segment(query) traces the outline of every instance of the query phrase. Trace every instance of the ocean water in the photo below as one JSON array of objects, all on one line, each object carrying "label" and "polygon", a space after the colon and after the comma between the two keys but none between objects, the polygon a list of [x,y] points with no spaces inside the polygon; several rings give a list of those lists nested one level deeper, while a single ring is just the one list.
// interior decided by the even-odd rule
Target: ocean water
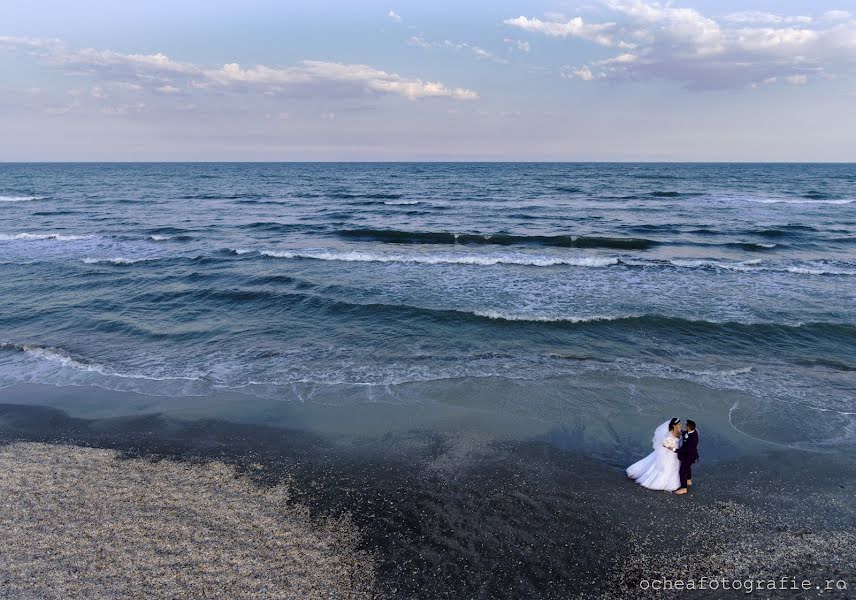
[{"label": "ocean water", "polygon": [[466,381],[473,390],[505,381],[517,392],[502,400],[520,412],[550,419],[538,402],[551,402],[554,413],[603,417],[597,406],[609,404],[613,413],[647,410],[637,402],[668,390],[709,389],[727,410],[723,417],[746,435],[789,445],[854,444],[856,427],[856,165],[731,164],[2,164],[0,169],[0,387],[23,382],[96,386],[168,397],[205,396],[225,390],[264,400],[428,405]]}]

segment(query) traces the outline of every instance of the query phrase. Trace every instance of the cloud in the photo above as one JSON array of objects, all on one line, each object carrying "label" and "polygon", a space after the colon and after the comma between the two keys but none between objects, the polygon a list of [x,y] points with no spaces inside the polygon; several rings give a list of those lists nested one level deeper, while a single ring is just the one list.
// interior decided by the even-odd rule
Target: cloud
[{"label": "cloud", "polygon": [[791,85],[806,85],[808,81],[808,77],[805,75],[790,75],[792,76],[776,77],[771,77],[764,80],[763,83],[768,84],[773,84],[781,82]]},{"label": "cloud", "polygon": [[590,81],[595,78],[589,67],[585,66],[578,68],[574,68],[566,66],[562,69],[561,74],[563,78],[570,79],[578,78],[584,81]]},{"label": "cloud", "polygon": [[791,16],[755,11],[733,13],[720,17],[708,16],[695,9],[644,0],[602,0],[602,8],[609,13],[609,19],[601,23],[584,22],[581,17],[540,19],[521,16],[504,20],[505,24],[530,32],[557,38],[576,38],[607,48],[620,48],[626,52],[563,69],[561,76],[588,80],[635,81],[662,79],[679,82],[691,89],[725,89],[756,85],[771,79],[802,85],[816,75],[830,77],[835,70],[851,68],[856,55],[856,20],[847,11],[828,11],[818,18],[801,15]]},{"label": "cloud", "polygon": [[504,38],[504,42],[513,46],[517,51],[525,53],[529,53],[531,50],[531,46],[528,41],[518,40],[510,38]]},{"label": "cloud", "polygon": [[475,91],[461,87],[451,87],[439,82],[405,77],[366,65],[304,60],[293,66],[276,68],[260,65],[245,69],[237,63],[229,63],[217,68],[209,68],[191,63],[176,61],[163,54],[126,54],[107,50],[73,49],[58,41],[4,36],[0,38],[0,48],[16,50],[39,58],[45,63],[71,74],[89,76],[127,91],[149,92],[166,95],[212,90],[262,93],[272,95],[297,95],[339,98],[372,95],[392,95],[414,100],[426,98],[448,98],[456,100],[471,100],[479,97]]},{"label": "cloud", "polygon": [[721,19],[726,22],[743,24],[752,23],[756,23],[773,25],[790,24],[811,24],[814,18],[807,16],[784,16],[766,12],[758,11],[742,11],[726,15]]},{"label": "cloud", "polygon": [[551,37],[576,37],[597,43],[606,46],[613,46],[617,43],[610,34],[616,27],[615,23],[607,23],[596,25],[586,24],[581,17],[576,17],[566,22],[556,21],[543,21],[537,18],[528,18],[524,16],[504,20],[505,24],[517,27],[526,31],[541,33]]},{"label": "cloud", "polygon": [[445,97],[462,100],[470,100],[478,97],[476,92],[463,88],[450,88],[441,83],[405,78],[369,66],[317,61],[302,61],[299,66],[279,69],[262,66],[244,69],[237,63],[226,64],[219,69],[205,71],[204,75],[207,81],[220,87],[230,89],[266,89],[281,93],[291,88],[306,90],[322,88],[332,91],[334,86],[336,95],[359,95],[370,93],[398,95],[413,100],[430,97]]},{"label": "cloud", "polygon": [[427,41],[419,34],[408,39],[408,45],[426,49],[435,49],[435,48],[469,52],[476,58],[490,60],[495,62],[504,63],[508,61],[480,47],[466,42],[453,42],[449,40],[434,42]]},{"label": "cloud", "polygon": [[822,19],[826,21],[845,21],[851,19],[852,15],[848,11],[840,10],[831,10],[826,12],[822,15]]},{"label": "cloud", "polygon": [[401,16],[394,11],[390,9],[387,16],[392,20],[400,24],[403,20]]}]

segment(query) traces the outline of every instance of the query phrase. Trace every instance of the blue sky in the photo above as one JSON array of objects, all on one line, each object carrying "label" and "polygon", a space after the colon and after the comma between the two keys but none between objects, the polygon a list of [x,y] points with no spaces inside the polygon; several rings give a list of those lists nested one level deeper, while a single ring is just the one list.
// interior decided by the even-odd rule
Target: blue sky
[{"label": "blue sky", "polygon": [[846,0],[744,2],[616,0],[497,2],[281,2],[250,0],[239,3],[197,2],[49,2],[7,3],[0,31],[0,160],[757,160],[856,161],[856,12]]}]

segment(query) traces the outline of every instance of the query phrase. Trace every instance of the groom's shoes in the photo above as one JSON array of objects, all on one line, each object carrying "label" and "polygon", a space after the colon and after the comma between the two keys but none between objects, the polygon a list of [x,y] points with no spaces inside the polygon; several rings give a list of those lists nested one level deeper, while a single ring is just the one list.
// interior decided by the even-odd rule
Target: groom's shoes
[{"label": "groom's shoes", "polygon": [[688,489],[686,488],[680,488],[672,493],[679,495],[687,494],[688,493]]}]

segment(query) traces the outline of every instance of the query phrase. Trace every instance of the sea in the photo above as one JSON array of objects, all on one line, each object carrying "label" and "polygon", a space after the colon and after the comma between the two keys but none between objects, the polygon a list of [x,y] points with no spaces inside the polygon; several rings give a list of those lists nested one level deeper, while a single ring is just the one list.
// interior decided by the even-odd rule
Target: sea
[{"label": "sea", "polygon": [[639,433],[672,416],[695,416],[728,446],[731,435],[764,444],[818,450],[856,444],[856,164],[456,163],[156,163],[0,164],[0,388],[30,383],[101,388],[159,398],[160,406],[194,397],[199,407],[222,394],[238,395],[248,411],[275,403],[346,407],[351,416],[376,405],[398,407],[402,413],[430,414],[434,407],[465,407],[470,422],[500,414],[535,423],[564,441],[615,449],[626,447],[629,423],[640,422]]}]

